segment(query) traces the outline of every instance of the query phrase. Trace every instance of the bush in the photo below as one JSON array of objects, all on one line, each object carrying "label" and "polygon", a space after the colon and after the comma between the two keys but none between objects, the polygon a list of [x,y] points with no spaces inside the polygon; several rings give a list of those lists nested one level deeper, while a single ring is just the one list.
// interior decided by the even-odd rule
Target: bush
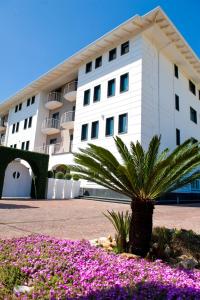
[{"label": "bush", "polygon": [[67,173],[64,175],[64,179],[69,180],[71,180],[72,176],[71,174]]},{"label": "bush", "polygon": [[154,227],[152,233],[152,255],[157,258],[166,258],[167,255],[166,248],[167,247],[171,246],[171,243],[173,232],[174,231],[164,227]]},{"label": "bush", "polygon": [[56,170],[56,173],[61,172],[62,172],[63,174],[70,173],[70,170],[68,166],[64,164],[60,164],[62,165],[58,165],[55,170]]},{"label": "bush", "polygon": [[60,172],[58,172],[55,174],[55,178],[58,179],[64,179],[64,173]]},{"label": "bush", "polygon": [[124,252],[128,252],[129,232],[130,225],[131,219],[131,215],[129,211],[123,212],[117,212],[117,213],[113,211],[107,211],[108,214],[104,214],[104,215],[113,225],[116,231],[115,240],[116,238],[116,249],[118,253]]},{"label": "bush", "polygon": [[0,266],[0,282],[8,292],[12,292],[14,287],[17,285],[20,285],[24,283],[27,279],[27,275],[23,273],[22,272],[19,267],[14,266],[10,265],[5,265],[7,266]]},{"label": "bush", "polygon": [[53,171],[49,170],[48,173],[48,178],[54,178],[54,174]]},{"label": "bush", "polygon": [[73,174],[73,179],[74,181],[78,181],[80,178],[81,177],[77,174]]}]

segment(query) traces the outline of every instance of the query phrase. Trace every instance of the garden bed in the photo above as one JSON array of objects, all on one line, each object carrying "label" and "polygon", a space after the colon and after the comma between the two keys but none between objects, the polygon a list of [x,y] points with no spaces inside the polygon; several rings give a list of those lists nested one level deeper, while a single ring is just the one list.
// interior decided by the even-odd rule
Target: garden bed
[{"label": "garden bed", "polygon": [[[200,299],[200,272],[197,270],[186,270],[171,267],[158,260],[153,262],[143,259],[129,259],[120,255],[106,252],[104,249],[91,246],[88,241],[77,241],[61,240],[43,236],[37,235],[18,239],[6,240],[0,240],[0,299],[94,299],[180,299]],[[20,293],[13,295],[13,288],[17,285],[26,285],[33,288],[26,297]],[[15,268],[17,275],[9,277],[9,268]]]}]

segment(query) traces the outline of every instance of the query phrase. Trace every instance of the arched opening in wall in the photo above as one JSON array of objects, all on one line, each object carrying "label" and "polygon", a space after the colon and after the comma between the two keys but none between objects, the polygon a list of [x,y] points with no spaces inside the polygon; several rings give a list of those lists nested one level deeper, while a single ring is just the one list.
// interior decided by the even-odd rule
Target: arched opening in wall
[{"label": "arched opening in wall", "polygon": [[2,195],[3,198],[31,198],[31,192],[32,182],[34,178],[31,166],[30,165],[27,161],[17,158],[10,162],[7,166],[4,179]]}]

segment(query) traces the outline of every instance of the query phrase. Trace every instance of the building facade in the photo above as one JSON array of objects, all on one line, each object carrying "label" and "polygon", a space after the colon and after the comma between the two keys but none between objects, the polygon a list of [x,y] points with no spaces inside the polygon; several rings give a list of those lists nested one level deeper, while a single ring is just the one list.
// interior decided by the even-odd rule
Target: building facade
[{"label": "building facade", "polygon": [[[127,145],[138,140],[146,148],[153,135],[157,134],[162,136],[162,148],[167,148],[173,149],[188,138],[192,137],[196,140],[200,140],[200,63],[199,59],[160,7],[142,16],[135,16],[74,55],[11,97],[0,105],[0,143],[6,146],[50,154],[49,170],[60,164],[68,164],[73,163],[73,153],[81,147],[86,147],[88,142],[106,147],[116,153],[114,145],[113,136],[119,135]],[[199,192],[200,188],[199,181],[185,188],[181,192]]]}]

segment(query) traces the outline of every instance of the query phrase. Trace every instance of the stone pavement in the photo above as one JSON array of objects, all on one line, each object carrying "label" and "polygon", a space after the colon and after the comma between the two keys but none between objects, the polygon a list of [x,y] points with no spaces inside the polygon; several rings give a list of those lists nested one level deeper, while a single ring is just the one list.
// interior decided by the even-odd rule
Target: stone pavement
[{"label": "stone pavement", "polygon": [[[130,209],[128,204],[120,204],[80,199],[76,199],[74,200],[4,200],[0,200],[0,238],[7,238],[24,236],[36,233],[53,236],[61,238],[74,239],[93,239],[97,237],[110,235],[114,233],[114,229],[107,219],[103,216],[102,212],[113,209],[117,211]],[[191,205],[157,205],[154,212],[154,225],[191,229],[192,229],[200,234],[200,204]]]}]

